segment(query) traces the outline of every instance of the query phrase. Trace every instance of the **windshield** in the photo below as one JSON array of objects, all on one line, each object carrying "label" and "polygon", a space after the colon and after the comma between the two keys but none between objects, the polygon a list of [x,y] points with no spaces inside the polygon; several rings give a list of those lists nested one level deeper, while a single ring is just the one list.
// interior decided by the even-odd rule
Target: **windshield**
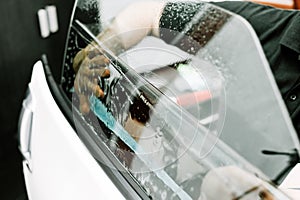
[{"label": "windshield", "polygon": [[[91,114],[83,117],[116,158],[139,184],[148,196],[155,199],[213,199],[211,187],[237,199],[253,199],[263,192],[279,199],[285,198],[282,194],[266,182],[270,179],[279,182],[284,176],[283,171],[289,167],[292,156],[297,156],[298,142],[294,131],[258,41],[251,27],[241,18],[207,3],[198,3],[199,11],[193,17],[193,24],[188,26],[200,25],[197,28],[212,30],[209,34],[201,31],[201,43],[187,36],[186,32],[176,33],[177,37],[168,43],[156,37],[149,36],[127,50],[120,46],[117,51],[110,49],[109,43],[117,44],[118,39],[131,32],[124,32],[109,38],[104,42],[99,40],[98,35],[110,25],[116,15],[132,1],[119,3],[112,1],[89,1],[79,0],[77,4],[69,35],[69,46],[64,67],[63,86],[76,108],[80,99],[74,92],[73,83],[76,74],[72,70],[72,60],[78,52],[90,44],[109,59],[110,77],[105,79],[99,77],[97,81],[104,93],[104,98],[98,98],[93,95],[89,96]],[[280,153],[287,152],[288,156],[272,155],[275,150]],[[188,43],[188,48],[182,48],[181,42]]]}]

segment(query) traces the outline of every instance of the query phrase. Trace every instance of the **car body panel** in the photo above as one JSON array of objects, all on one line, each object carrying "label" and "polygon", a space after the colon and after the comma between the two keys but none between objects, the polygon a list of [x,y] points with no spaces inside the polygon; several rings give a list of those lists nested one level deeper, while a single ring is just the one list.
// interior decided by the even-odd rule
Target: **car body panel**
[{"label": "car body panel", "polygon": [[91,155],[67,120],[62,113],[57,104],[52,96],[48,86],[43,68],[42,62],[38,61],[34,66],[31,81],[29,86],[33,101],[32,106],[33,114],[30,147],[30,164],[31,168],[30,171],[24,160],[23,168],[29,199],[75,199],[99,199],[99,197],[107,199],[124,199],[122,195],[96,161]]}]

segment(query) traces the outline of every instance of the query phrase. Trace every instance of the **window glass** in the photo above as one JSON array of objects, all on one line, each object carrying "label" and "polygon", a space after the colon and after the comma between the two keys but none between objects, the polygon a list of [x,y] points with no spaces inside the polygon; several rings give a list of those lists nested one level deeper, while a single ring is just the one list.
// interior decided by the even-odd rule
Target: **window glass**
[{"label": "window glass", "polygon": [[[184,32],[175,33],[176,37],[168,44],[159,38],[148,36],[130,49],[126,49],[118,45],[119,40],[132,32],[123,32],[108,38],[104,42],[99,40],[99,35],[109,27],[116,15],[133,1],[128,2],[80,0],[77,2],[68,38],[62,81],[63,88],[77,111],[80,99],[74,90],[75,72],[73,68],[74,60],[80,51],[91,45],[93,50],[93,58],[98,55],[104,55],[109,61],[107,68],[110,72],[110,78],[93,77],[90,81],[98,84],[104,93],[101,99],[87,92],[85,94],[89,101],[91,112],[82,116],[86,122],[115,158],[124,167],[118,169],[130,174],[133,179],[151,199],[213,199],[213,188],[233,198],[242,199],[248,195],[253,197],[265,192],[279,199],[285,199],[284,195],[267,183],[270,178],[277,178],[288,165],[289,157],[284,158],[265,154],[269,150],[288,152],[298,148],[294,133],[265,59],[256,37],[247,23],[238,17],[207,3],[201,3],[192,25],[206,31],[191,33],[201,35],[201,41],[192,38]],[[186,48],[181,47],[181,43],[187,44]],[[110,49],[112,43],[115,49]],[[269,123],[271,117],[274,122]],[[283,144],[277,141],[286,141]],[[78,89],[84,91],[85,87]]]}]

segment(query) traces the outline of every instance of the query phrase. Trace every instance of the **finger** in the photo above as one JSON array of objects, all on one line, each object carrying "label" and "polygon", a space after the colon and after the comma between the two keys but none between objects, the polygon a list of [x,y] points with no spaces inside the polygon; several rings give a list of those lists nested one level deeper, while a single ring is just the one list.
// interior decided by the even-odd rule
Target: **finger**
[{"label": "finger", "polygon": [[94,64],[97,68],[98,65],[99,67],[106,66],[110,63],[110,60],[104,56],[102,55],[98,56],[97,56],[90,60],[90,62]]},{"label": "finger", "polygon": [[79,69],[81,64],[85,58],[86,56],[86,51],[84,50],[80,50],[82,51],[79,51],[76,55],[73,60],[73,68],[75,72],[76,73],[77,73]]},{"label": "finger", "polygon": [[92,59],[97,56],[103,54],[99,51],[100,50],[94,47],[93,47],[91,48],[90,48],[87,55],[89,59]]},{"label": "finger", "polygon": [[[106,78],[110,76],[110,71],[107,69],[106,69],[102,67],[107,67],[109,65],[110,61],[109,59],[102,55],[103,56],[98,56],[94,58],[90,61],[92,64],[92,68],[97,68],[93,74],[95,74],[101,76],[101,77]],[[100,70],[97,70],[98,69]]]},{"label": "finger", "polygon": [[110,77],[110,70],[109,69],[105,69],[101,76],[101,77],[106,78]]},{"label": "finger", "polygon": [[102,89],[101,89],[99,85],[92,84],[91,86],[91,90],[93,94],[97,97],[103,98],[104,97],[104,93]]},{"label": "finger", "polygon": [[109,77],[110,75],[110,71],[108,69],[104,68],[92,69],[86,68],[82,68],[78,74],[83,75],[81,76],[92,77],[100,77],[98,76],[105,78]]},{"label": "finger", "polygon": [[103,98],[104,97],[104,93],[100,87],[95,80],[92,80],[86,77],[84,77],[82,83],[81,82],[80,86],[83,86],[84,90],[82,90],[83,92],[81,93],[91,93],[95,95],[97,97]]},{"label": "finger", "polygon": [[97,77],[98,76],[105,78],[109,77],[110,75],[110,71],[107,69],[105,69],[106,65],[107,67],[110,61],[106,57],[102,56],[98,56],[91,60],[85,59],[81,64],[80,70],[80,74],[87,76]]},{"label": "finger", "polygon": [[98,79],[90,76],[87,76],[93,73],[95,74],[99,74],[99,76],[102,74],[108,74],[109,76],[109,70],[105,69],[101,69],[100,72],[89,70],[86,72],[82,72],[86,70],[81,68],[79,74],[78,72],[75,78],[74,85],[75,92],[78,94],[88,94],[92,93],[97,97],[103,98],[104,97],[104,93],[98,84]]},{"label": "finger", "polygon": [[89,113],[90,111],[90,106],[88,98],[86,95],[80,94],[79,97],[80,104],[79,107],[80,112],[85,115]]}]

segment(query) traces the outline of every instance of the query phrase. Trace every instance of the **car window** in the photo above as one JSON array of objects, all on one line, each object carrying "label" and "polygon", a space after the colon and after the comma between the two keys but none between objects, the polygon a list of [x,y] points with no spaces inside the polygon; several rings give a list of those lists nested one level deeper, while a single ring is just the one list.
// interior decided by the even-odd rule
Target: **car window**
[{"label": "car window", "polygon": [[[226,171],[218,170],[228,166],[235,166],[251,174],[255,174],[264,180],[275,179],[289,164],[289,157],[284,158],[265,154],[269,151],[292,152],[298,147],[293,130],[275,84],[258,41],[251,27],[242,19],[210,4],[201,3],[200,11],[195,20],[208,25],[198,25],[203,29],[208,28],[213,30],[208,34],[201,32],[202,39],[200,44],[181,33],[171,45],[160,39],[149,36],[128,50],[120,49],[118,55],[114,54],[97,39],[97,35],[110,24],[114,16],[131,2],[99,1],[78,0],[76,3],[72,22],[70,28],[63,69],[62,87],[74,106],[74,110],[78,111],[79,98],[74,91],[74,80],[76,75],[73,69],[73,61],[77,53],[91,43],[111,61],[108,67],[110,71],[110,78],[98,78],[97,82],[104,92],[103,99],[88,94],[91,111],[88,115],[82,116],[89,128],[97,135],[97,139],[103,142],[111,155],[122,167],[117,169],[129,174],[132,182],[133,180],[150,199],[192,199],[203,198],[211,192],[206,189],[211,172],[216,173],[229,193],[248,194],[246,188],[227,179]],[[282,194],[264,181],[261,185],[276,196]],[[197,47],[197,51],[189,51],[177,45],[182,41],[189,42],[189,49]],[[252,195],[258,195],[259,191],[255,189]],[[277,143],[282,140],[286,141],[284,145]],[[271,118],[275,122],[266,124]]]}]

